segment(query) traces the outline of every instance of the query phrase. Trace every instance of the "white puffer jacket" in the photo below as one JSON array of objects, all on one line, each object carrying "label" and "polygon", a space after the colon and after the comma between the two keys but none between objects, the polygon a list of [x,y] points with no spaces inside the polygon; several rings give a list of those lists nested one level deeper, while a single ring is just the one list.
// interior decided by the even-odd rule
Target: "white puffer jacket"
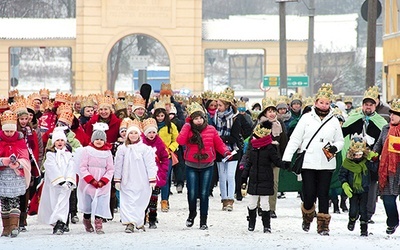
[{"label": "white puffer jacket", "polygon": [[[303,165],[303,169],[326,170],[332,170],[336,168],[336,161],[334,158],[329,162],[321,149],[329,142],[331,145],[336,146],[338,152],[343,148],[344,140],[340,124],[337,118],[334,117],[327,122],[313,139],[305,155]],[[293,155],[299,148],[303,151],[314,134],[323,123],[332,116],[332,110],[322,121],[315,112],[314,106],[311,111],[311,112],[304,114],[300,119],[291,136],[282,158],[283,161],[291,161]]]}]

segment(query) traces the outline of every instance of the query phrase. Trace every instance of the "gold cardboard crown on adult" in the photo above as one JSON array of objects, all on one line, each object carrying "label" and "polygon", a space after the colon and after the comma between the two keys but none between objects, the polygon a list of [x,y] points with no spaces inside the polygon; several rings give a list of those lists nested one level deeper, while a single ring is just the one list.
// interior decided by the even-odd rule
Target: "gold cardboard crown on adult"
[{"label": "gold cardboard crown on adult", "polygon": [[228,87],[223,91],[221,93],[220,91],[218,99],[223,101],[233,103],[234,99],[234,90],[232,88]]},{"label": "gold cardboard crown on adult", "polygon": [[262,129],[260,124],[258,124],[254,130],[254,132],[252,132],[260,138],[264,137],[270,134],[271,133],[271,129],[263,128]]},{"label": "gold cardboard crown on adult", "polygon": [[[33,99],[28,96],[28,98],[26,100],[26,108],[28,109],[35,110],[35,106],[34,108],[35,104],[34,106],[35,99]],[[42,103],[41,106],[43,105]]]},{"label": "gold cardboard crown on adult", "polygon": [[20,101],[26,100],[25,99],[24,95],[16,95],[15,97],[14,95],[14,100],[15,102]]},{"label": "gold cardboard crown on adult", "polygon": [[117,98],[126,98],[127,96],[127,92],[125,91],[119,91],[117,94]]},{"label": "gold cardboard crown on adult", "polygon": [[24,99],[20,99],[20,100],[13,102],[10,106],[10,110],[14,113],[18,115],[22,113],[27,113],[26,100]]},{"label": "gold cardboard crown on adult", "polygon": [[353,98],[349,96],[345,96],[344,99],[344,103],[353,103]]},{"label": "gold cardboard crown on adult", "polygon": [[164,102],[164,104],[170,104],[171,102],[171,96],[169,95],[162,95],[164,96],[160,96],[158,97],[159,101]]},{"label": "gold cardboard crown on adult", "polygon": [[258,110],[255,110],[251,111],[251,116],[253,121],[256,121],[257,120],[259,115],[259,114],[262,112]]},{"label": "gold cardboard crown on adult", "polygon": [[154,110],[159,109],[166,109],[165,107],[165,103],[159,100],[160,101],[156,101],[154,104]]},{"label": "gold cardboard crown on adult", "polygon": [[392,99],[390,111],[391,109],[392,111],[400,113],[400,99],[394,99],[393,101]]},{"label": "gold cardboard crown on adult", "polygon": [[70,111],[65,111],[61,113],[60,112],[60,116],[59,114],[58,120],[63,122],[69,125],[70,126],[71,126],[73,121],[74,117],[73,113]]},{"label": "gold cardboard crown on adult", "polygon": [[237,109],[238,108],[246,108],[246,102],[242,101],[241,102],[240,100],[236,102]]},{"label": "gold cardboard crown on adult", "polygon": [[189,97],[189,104],[193,102],[197,102],[198,104],[202,104],[202,100],[201,96],[200,96],[193,95]]},{"label": "gold cardboard crown on adult", "polygon": [[315,101],[316,100],[312,97],[307,97],[303,99],[303,107],[312,106],[314,105]]},{"label": "gold cardboard crown on adult", "polygon": [[373,87],[369,87],[365,92],[364,95],[363,100],[367,99],[371,99],[375,101],[377,101],[379,94],[379,90],[377,86],[371,86]]},{"label": "gold cardboard crown on adult", "polygon": [[297,100],[302,101],[302,95],[298,93],[294,93],[291,97],[290,101],[292,101]]},{"label": "gold cardboard crown on adult", "polygon": [[68,103],[64,103],[60,105],[57,109],[57,110],[59,113],[68,112],[72,112],[72,105],[71,105]]},{"label": "gold cardboard crown on adult", "polygon": [[142,121],[142,125],[143,131],[147,131],[145,130],[151,127],[156,127],[154,128],[158,129],[157,122],[154,118],[147,118]]},{"label": "gold cardboard crown on adult", "polygon": [[48,89],[40,89],[39,92],[40,96],[42,96],[49,97],[50,95],[50,90]]},{"label": "gold cardboard crown on adult", "polygon": [[125,99],[127,103],[127,105],[131,105],[132,107],[133,103],[133,95],[129,94],[127,94],[125,98]]},{"label": "gold cardboard crown on adult", "polygon": [[56,93],[55,100],[57,102],[70,103],[72,102],[72,98],[71,94],[67,93],[59,92],[60,93]]},{"label": "gold cardboard crown on adult", "polygon": [[289,104],[289,98],[287,96],[279,95],[281,96],[277,96],[276,101],[276,105],[283,104]]},{"label": "gold cardboard crown on adult", "polygon": [[274,107],[275,109],[276,105],[276,101],[273,98],[269,97],[266,97],[262,99],[262,108],[265,109],[269,107]]},{"label": "gold cardboard crown on adult", "polygon": [[136,108],[141,107],[145,109],[146,101],[141,95],[135,95],[133,98],[133,106]]},{"label": "gold cardboard crown on adult", "polygon": [[95,102],[92,97],[88,96],[89,97],[85,97],[81,102],[81,108],[87,107],[91,107],[95,106]]},{"label": "gold cardboard crown on adult", "polygon": [[0,109],[4,109],[2,110],[6,109],[9,109],[8,99],[0,99]]},{"label": "gold cardboard crown on adult", "polygon": [[127,103],[123,100],[117,100],[115,104],[114,105],[115,111],[120,111],[118,110],[126,109],[127,107]]},{"label": "gold cardboard crown on adult", "polygon": [[114,97],[114,95],[113,91],[107,89],[104,93],[104,96],[107,97]]},{"label": "gold cardboard crown on adult", "polygon": [[161,89],[159,90],[172,90],[171,84],[169,83],[161,83]]},{"label": "gold cardboard crown on adult", "polygon": [[39,93],[36,92],[32,93],[26,97],[29,99],[36,100],[34,99],[42,101],[41,95]]},{"label": "gold cardboard crown on adult", "polygon": [[17,114],[12,112],[13,111],[5,111],[1,116],[0,120],[2,125],[7,124],[17,124]]},{"label": "gold cardboard crown on adult", "polygon": [[75,103],[82,103],[82,102],[84,98],[82,95],[75,95],[77,96],[72,96],[72,102]]},{"label": "gold cardboard crown on adult", "polygon": [[174,95],[174,100],[177,102],[182,104],[183,103],[187,100],[187,97],[182,95]]},{"label": "gold cardboard crown on adult", "polygon": [[97,98],[98,106],[102,106],[106,105],[107,106],[112,107],[113,103],[114,103],[114,99],[113,97],[103,96],[97,96]]},{"label": "gold cardboard crown on adult", "polygon": [[332,100],[333,96],[334,96],[332,88],[332,84],[328,83],[323,83],[319,89],[318,90],[315,96],[315,100],[321,99],[325,99]]},{"label": "gold cardboard crown on adult", "polygon": [[53,102],[49,100],[45,100],[41,105],[41,110],[49,110],[53,109],[54,105],[54,102]]},{"label": "gold cardboard crown on adult", "polygon": [[208,100],[212,93],[212,91],[211,90],[207,90],[201,93],[201,97],[205,100]]},{"label": "gold cardboard crown on adult", "polygon": [[18,95],[19,93],[18,89],[14,89],[14,90],[9,91],[9,97],[14,97]]},{"label": "gold cardboard crown on adult", "polygon": [[204,110],[202,106],[197,102],[191,102],[186,108],[187,111],[189,116],[195,112],[198,111],[200,111],[204,113]]}]

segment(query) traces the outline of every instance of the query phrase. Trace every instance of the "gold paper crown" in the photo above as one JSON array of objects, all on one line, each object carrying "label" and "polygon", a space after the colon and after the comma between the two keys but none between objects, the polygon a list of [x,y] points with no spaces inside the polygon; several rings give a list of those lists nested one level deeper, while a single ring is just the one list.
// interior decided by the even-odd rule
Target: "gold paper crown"
[{"label": "gold paper crown", "polygon": [[9,109],[9,107],[8,100],[6,99],[0,99],[0,109],[5,110],[5,109]]},{"label": "gold paper crown", "polygon": [[58,113],[61,113],[59,114],[66,112],[72,112],[72,106],[68,103],[64,103],[60,105],[57,109]]},{"label": "gold paper crown", "polygon": [[189,104],[186,108],[187,111],[189,116],[192,114],[197,111],[201,111],[201,112],[205,113],[203,107],[197,102],[193,102]]},{"label": "gold paper crown", "polygon": [[188,98],[182,95],[174,95],[174,100],[179,103],[181,104]]},{"label": "gold paper crown", "polygon": [[379,94],[379,90],[377,86],[373,86],[371,87],[370,87],[366,90],[364,94],[363,101],[366,99],[371,99],[375,101],[376,102],[378,98]]},{"label": "gold paper crown", "polygon": [[15,102],[14,102],[10,105],[10,109],[13,113],[17,114],[17,116],[24,113],[28,113],[27,108],[26,101],[24,98],[23,100],[19,100]]},{"label": "gold paper crown", "polygon": [[156,101],[154,104],[154,110],[159,109],[166,109],[165,104],[165,103],[159,100],[160,101]]},{"label": "gold paper crown", "polygon": [[302,102],[302,95],[298,93],[294,93],[291,97],[290,101],[298,100]]},{"label": "gold paper crown", "polygon": [[303,101],[303,107],[312,106],[314,105],[315,101],[316,100],[312,97],[306,97]]},{"label": "gold paper crown", "polygon": [[316,95],[315,96],[315,100],[321,99],[325,99],[332,100],[333,96],[332,84],[328,83],[323,83],[319,89]]},{"label": "gold paper crown", "polygon": [[14,113],[10,111],[5,111],[7,112],[3,112],[3,114],[1,116],[1,123],[2,125],[7,124],[17,124],[17,114]]},{"label": "gold paper crown", "polygon": [[359,152],[363,152],[364,157],[365,156],[368,154],[369,150],[367,147],[366,141],[364,140],[362,136],[356,133],[357,134],[355,134],[351,136],[349,149],[347,153],[347,158],[351,158],[350,159],[354,158],[354,154]]},{"label": "gold paper crown", "polygon": [[101,106],[107,106],[112,107],[113,103],[114,103],[114,99],[112,97],[102,96],[98,96],[97,99],[98,104],[99,108]]},{"label": "gold paper crown", "polygon": [[74,117],[73,113],[70,111],[66,112],[64,112],[60,113],[59,118],[58,116],[58,121],[61,121],[69,125],[70,126],[71,126],[73,121]]},{"label": "gold paper crown", "polygon": [[67,93],[66,93],[58,92],[60,93],[56,93],[55,100],[57,102],[70,103],[72,102],[72,98],[71,94]]},{"label": "gold paper crown", "polygon": [[[34,106],[35,99],[29,98],[29,95],[28,98],[26,100],[26,108],[28,109],[35,110],[35,106],[34,108],[35,104]],[[42,102],[41,107],[43,104]]]},{"label": "gold paper crown", "polygon": [[345,96],[347,97],[344,97],[344,103],[353,103],[353,98],[349,96]]},{"label": "gold paper crown", "polygon": [[234,90],[232,88],[228,87],[223,91],[224,92],[219,93],[219,97],[218,99],[226,102],[233,103],[234,99]]},{"label": "gold paper crown", "polygon": [[200,96],[192,95],[191,97],[190,95],[188,102],[189,100],[189,104],[191,104],[193,102],[197,102],[198,104],[202,104],[202,98]]},{"label": "gold paper crown", "polygon": [[42,104],[41,105],[41,110],[49,110],[53,109],[54,106],[54,102],[53,102],[49,100],[44,100]]},{"label": "gold paper crown", "polygon": [[26,98],[30,99],[35,100],[40,100],[41,103],[42,101],[42,99],[40,94],[35,92],[36,93],[33,93],[27,96],[29,97]]},{"label": "gold paper crown", "polygon": [[252,132],[260,138],[264,137],[270,134],[271,133],[271,129],[263,128],[262,129],[260,124],[258,124],[254,130],[254,132]]},{"label": "gold paper crown", "polygon": [[125,99],[127,96],[127,92],[125,91],[119,91],[117,94],[117,98],[121,98]]},{"label": "gold paper crown", "polygon": [[246,108],[246,102],[242,101],[237,101],[236,104],[237,108]]},{"label": "gold paper crown", "polygon": [[132,109],[141,108],[139,107],[146,109],[146,100],[140,95],[135,95],[133,98],[133,104],[134,108]]},{"label": "gold paper crown", "polygon": [[251,113],[252,120],[255,121],[257,120],[259,115],[261,112],[262,111],[257,110],[253,110]]},{"label": "gold paper crown", "polygon": [[82,103],[82,102],[84,98],[82,95],[75,95],[77,96],[72,96],[72,102],[75,103]]},{"label": "gold paper crown", "polygon": [[107,97],[114,97],[114,95],[113,91],[109,90],[107,90],[104,92],[104,96]]},{"label": "gold paper crown", "polygon": [[335,116],[341,115],[342,116],[343,116],[343,112],[337,107],[336,106],[333,110],[332,114]]},{"label": "gold paper crown", "polygon": [[265,109],[269,107],[273,107],[276,108],[276,103],[274,99],[270,97],[265,97],[267,98],[263,98],[262,101],[262,108]]},{"label": "gold paper crown", "polygon": [[170,83],[161,83],[161,90],[172,90],[171,85]]},{"label": "gold paper crown", "polygon": [[145,119],[142,121],[142,125],[143,131],[145,131],[149,128],[151,127],[155,127],[158,131],[157,121],[153,118],[147,118],[149,119]]},{"label": "gold paper crown", "polygon": [[95,103],[92,97],[87,97],[83,99],[81,103],[81,106],[82,108],[87,107],[91,107],[95,106]]},{"label": "gold paper crown", "polygon": [[22,95],[17,95],[14,97],[14,101],[16,102],[25,100],[25,97]]},{"label": "gold paper crown", "polygon": [[208,90],[204,91],[202,94],[201,92],[201,96],[204,100],[208,100],[212,94],[212,91],[211,90]]},{"label": "gold paper crown", "polygon": [[161,83],[160,96],[167,95],[171,95],[169,96],[173,95],[173,93],[172,88],[170,83]]},{"label": "gold paper crown", "polygon": [[39,92],[40,96],[44,96],[49,97],[50,96],[50,92],[49,89],[40,89]]},{"label": "gold paper crown", "polygon": [[400,113],[400,99],[393,99],[391,103],[391,107],[390,110],[395,112]]},{"label": "gold paper crown", "polygon": [[121,122],[119,128],[119,129],[124,128],[125,128],[125,129],[129,127],[129,125],[132,121],[132,119],[128,118],[124,118]]},{"label": "gold paper crown", "polygon": [[287,104],[285,105],[289,104],[289,98],[287,96],[283,96],[281,95],[277,97],[276,100],[276,105],[283,104]]},{"label": "gold paper crown", "polygon": [[9,97],[14,97],[18,95],[19,93],[18,89],[14,89],[14,90],[9,91]]},{"label": "gold paper crown", "polygon": [[166,104],[170,104],[171,102],[171,96],[169,95],[162,95],[164,96],[159,96],[159,101],[164,102]]},{"label": "gold paper crown", "polygon": [[134,126],[138,128],[139,128],[140,131],[143,131],[142,124],[138,119],[134,119],[133,121],[132,119],[130,123],[129,121],[127,125],[129,126],[127,127],[128,129],[133,126]]},{"label": "gold paper crown", "polygon": [[114,106],[116,112],[117,111],[122,110],[122,109],[126,109],[127,107],[127,105],[125,101],[123,100],[117,100]]}]

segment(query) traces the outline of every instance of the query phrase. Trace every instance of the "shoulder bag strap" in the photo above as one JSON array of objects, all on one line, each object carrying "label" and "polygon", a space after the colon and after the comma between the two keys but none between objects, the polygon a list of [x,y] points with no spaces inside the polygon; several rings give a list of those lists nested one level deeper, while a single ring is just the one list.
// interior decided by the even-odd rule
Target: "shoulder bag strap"
[{"label": "shoulder bag strap", "polygon": [[311,142],[317,134],[326,123],[334,117],[332,116],[322,124],[312,137],[306,147],[305,149],[306,151],[309,146]]}]

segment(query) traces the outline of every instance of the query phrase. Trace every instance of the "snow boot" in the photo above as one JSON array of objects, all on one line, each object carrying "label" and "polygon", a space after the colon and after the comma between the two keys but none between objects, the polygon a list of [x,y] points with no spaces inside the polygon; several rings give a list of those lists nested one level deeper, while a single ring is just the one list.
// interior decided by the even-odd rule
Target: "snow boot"
[{"label": "snow boot", "polygon": [[197,215],[197,212],[195,211],[191,212],[190,212],[187,220],[186,221],[186,226],[188,227],[192,227],[194,223],[194,220]]},{"label": "snow boot", "polygon": [[128,233],[133,233],[134,231],[135,226],[132,224],[128,224],[125,229],[125,232]]},{"label": "snow boot", "polygon": [[3,236],[7,237],[10,236],[11,232],[10,221],[10,213],[8,212],[1,212],[2,221],[3,225],[3,230],[1,235],[3,238]]},{"label": "snow boot", "polygon": [[314,217],[315,211],[315,204],[313,205],[311,209],[307,210],[304,207],[304,203],[302,203],[301,208],[303,221],[302,225],[302,229],[307,232],[308,232],[310,228],[310,224],[312,223]]},{"label": "snow boot", "polygon": [[233,210],[233,206],[234,200],[233,199],[229,199],[227,200],[226,211],[232,211]]},{"label": "snow boot", "polygon": [[329,225],[331,217],[329,214],[318,213],[317,216],[317,230],[318,234],[322,235],[323,236],[329,236]]},{"label": "snow boot", "polygon": [[360,221],[360,226],[361,232],[360,236],[362,236],[367,237],[368,235],[368,222],[364,221]]},{"label": "snow boot", "polygon": [[206,230],[208,229],[207,222],[207,215],[200,215],[200,229],[202,230]]},{"label": "snow boot", "polygon": [[225,211],[227,210],[228,201],[229,200],[225,199],[223,200],[222,201],[222,210]]},{"label": "snow boot", "polygon": [[103,230],[103,225],[102,227],[103,221],[103,219],[101,218],[95,218],[95,230],[97,234],[104,234],[105,232]]},{"label": "snow boot", "polygon": [[164,212],[168,212],[169,210],[169,205],[167,200],[162,200],[161,203],[161,211]]},{"label": "snow boot", "polygon": [[347,227],[349,231],[353,231],[354,230],[357,218],[353,219],[354,218],[350,218],[348,223]]},{"label": "snow boot", "polygon": [[263,230],[264,233],[271,233],[271,227],[270,222],[271,218],[270,211],[262,211],[262,220],[264,229]]},{"label": "snow boot", "polygon": [[83,225],[85,226],[86,233],[87,232],[91,233],[94,232],[94,228],[93,227],[90,219],[85,219],[84,217],[83,221]]},{"label": "snow boot", "polygon": [[248,207],[248,214],[247,219],[249,223],[248,224],[248,231],[254,231],[256,222],[257,213],[256,208],[252,210],[251,211]]},{"label": "snow boot", "polygon": [[17,237],[19,233],[19,226],[20,210],[18,209],[11,209],[10,212],[10,221],[11,237]]},{"label": "snow boot", "polygon": [[53,229],[53,234],[60,235],[62,235],[64,232],[64,227],[65,223],[64,223],[60,220],[59,219]]}]

